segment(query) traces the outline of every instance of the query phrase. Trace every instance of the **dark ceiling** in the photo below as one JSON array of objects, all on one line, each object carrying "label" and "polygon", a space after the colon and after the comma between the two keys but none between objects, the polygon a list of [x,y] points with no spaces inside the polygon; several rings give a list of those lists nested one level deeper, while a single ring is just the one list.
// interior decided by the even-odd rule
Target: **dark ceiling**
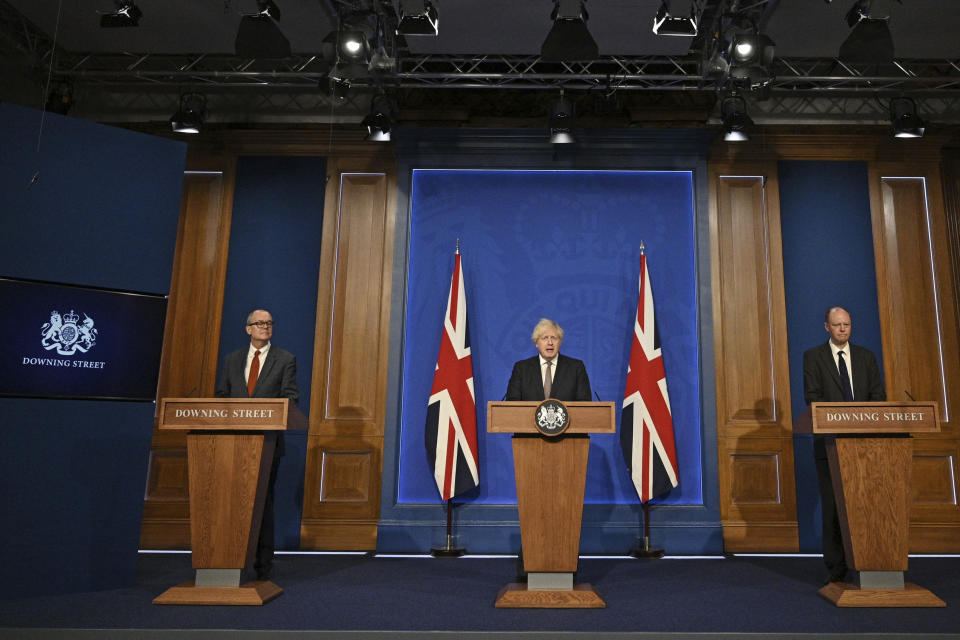
[{"label": "dark ceiling", "polygon": [[[137,28],[107,29],[99,27],[100,15],[114,10],[114,0],[0,0],[0,51],[5,79],[0,98],[39,107],[47,94],[63,95],[75,115],[103,121],[151,122],[165,119],[185,91],[207,94],[210,121],[235,124],[355,121],[363,116],[371,95],[387,91],[402,109],[459,106],[476,114],[510,117],[511,102],[521,117],[537,111],[531,103],[546,100],[561,86],[575,96],[580,92],[622,96],[624,118],[636,120],[640,112],[688,107],[712,109],[724,85],[704,76],[703,65],[716,30],[731,13],[748,14],[777,45],[770,96],[749,96],[756,120],[772,122],[881,122],[886,116],[885,100],[897,95],[913,96],[926,116],[946,122],[960,122],[960,0],[874,0],[868,3],[872,18],[887,18],[896,51],[891,64],[852,63],[838,59],[839,48],[851,31],[844,17],[856,0],[670,0],[675,14],[692,9],[700,16],[698,37],[655,36],[651,27],[662,0],[587,0],[588,27],[599,47],[597,60],[547,64],[539,59],[540,47],[551,26],[552,0],[433,0],[439,14],[440,35],[387,43],[396,65],[356,80],[347,101],[331,98],[327,76],[333,63],[332,47],[323,39],[335,29],[341,16],[367,12],[389,18],[398,0],[274,0],[283,13],[277,25],[290,43],[292,55],[283,59],[246,58],[235,55],[234,43],[242,15],[257,13],[257,0],[136,0],[144,15]],[[524,90],[538,90],[538,98],[521,95]]]}]

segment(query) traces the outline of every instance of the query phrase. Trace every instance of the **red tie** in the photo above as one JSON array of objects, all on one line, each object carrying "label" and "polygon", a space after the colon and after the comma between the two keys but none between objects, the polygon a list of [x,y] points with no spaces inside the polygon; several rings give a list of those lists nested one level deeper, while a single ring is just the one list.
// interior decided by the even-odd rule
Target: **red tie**
[{"label": "red tie", "polygon": [[254,389],[256,385],[258,377],[260,365],[260,358],[259,360],[260,351],[256,350],[250,366],[247,385],[248,392],[248,396],[252,397]]}]

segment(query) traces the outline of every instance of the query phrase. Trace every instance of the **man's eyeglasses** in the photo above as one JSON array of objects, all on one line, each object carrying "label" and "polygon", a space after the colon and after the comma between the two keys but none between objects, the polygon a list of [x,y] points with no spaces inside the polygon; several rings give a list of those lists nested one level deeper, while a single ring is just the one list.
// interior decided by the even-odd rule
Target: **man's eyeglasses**
[{"label": "man's eyeglasses", "polygon": [[246,326],[255,326],[259,328],[271,328],[275,325],[273,321],[259,321],[255,322],[251,322]]}]

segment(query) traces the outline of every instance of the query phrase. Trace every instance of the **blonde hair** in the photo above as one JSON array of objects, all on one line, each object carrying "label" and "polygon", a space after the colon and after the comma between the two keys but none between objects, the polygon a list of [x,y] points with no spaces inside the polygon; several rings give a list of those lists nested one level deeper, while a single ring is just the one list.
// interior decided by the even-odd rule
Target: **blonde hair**
[{"label": "blonde hair", "polygon": [[532,341],[536,344],[539,339],[548,329],[552,329],[556,331],[559,339],[562,342],[564,335],[564,330],[555,322],[546,318],[541,318],[534,328],[532,335]]}]

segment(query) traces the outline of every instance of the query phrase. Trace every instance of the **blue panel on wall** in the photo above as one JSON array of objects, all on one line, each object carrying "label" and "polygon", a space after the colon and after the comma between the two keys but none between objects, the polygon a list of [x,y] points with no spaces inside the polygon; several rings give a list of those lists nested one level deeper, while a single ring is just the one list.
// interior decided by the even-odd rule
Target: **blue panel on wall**
[{"label": "blue panel on wall", "polygon": [[[781,162],[778,167],[792,404],[793,417],[798,416],[806,407],[803,392],[802,359],[805,350],[827,341],[829,337],[824,327],[824,313],[828,307],[836,305],[846,307],[852,318],[851,342],[867,347],[877,355],[882,370],[882,357],[867,169],[866,163],[857,162]],[[821,522],[818,490],[810,436],[796,436],[795,441],[795,465],[797,477],[797,498],[801,551],[819,551]]]},{"label": "blue panel on wall", "polygon": [[[301,410],[309,414],[311,375],[326,174],[325,158],[299,157],[243,157],[238,161],[221,331],[220,362],[226,354],[250,344],[244,326],[248,312],[258,308],[270,310],[276,323],[272,342],[296,355]],[[298,548],[303,499],[303,484],[306,450],[306,431],[286,434],[286,452],[279,469],[275,489],[276,547],[282,549]]]},{"label": "blue panel on wall", "polygon": [[0,187],[3,191],[4,232],[0,238],[0,275],[157,293],[169,292],[186,150],[184,143],[48,113],[43,118],[43,135],[38,137],[42,112],[0,103],[0,122],[3,129],[3,142],[0,148]]},{"label": "blue panel on wall", "polygon": [[[159,293],[169,291],[179,212],[186,144],[66,117],[0,103],[0,188],[4,192],[3,233],[0,237],[0,275]],[[154,412],[153,403],[48,400],[2,398],[0,404],[2,439],[0,482],[7,497],[0,502],[5,575],[17,577],[0,585],[0,598],[127,586],[133,583]]]},{"label": "blue panel on wall", "polygon": [[[456,243],[460,239],[470,327],[480,455],[480,487],[463,498],[478,504],[510,504],[516,501],[510,436],[486,434],[486,402],[503,398],[514,361],[537,354],[529,336],[539,317],[551,317],[567,331],[561,353],[584,360],[594,389],[601,400],[622,402],[637,300],[641,239],[646,246],[678,445],[680,486],[660,501],[667,504],[701,504],[700,396],[695,253],[693,180],[691,171],[591,171],[415,170],[412,177],[409,270],[405,330],[398,503],[432,503],[440,501],[423,445],[426,410],[438,350]],[[586,503],[637,503],[616,435],[591,437]]]}]

